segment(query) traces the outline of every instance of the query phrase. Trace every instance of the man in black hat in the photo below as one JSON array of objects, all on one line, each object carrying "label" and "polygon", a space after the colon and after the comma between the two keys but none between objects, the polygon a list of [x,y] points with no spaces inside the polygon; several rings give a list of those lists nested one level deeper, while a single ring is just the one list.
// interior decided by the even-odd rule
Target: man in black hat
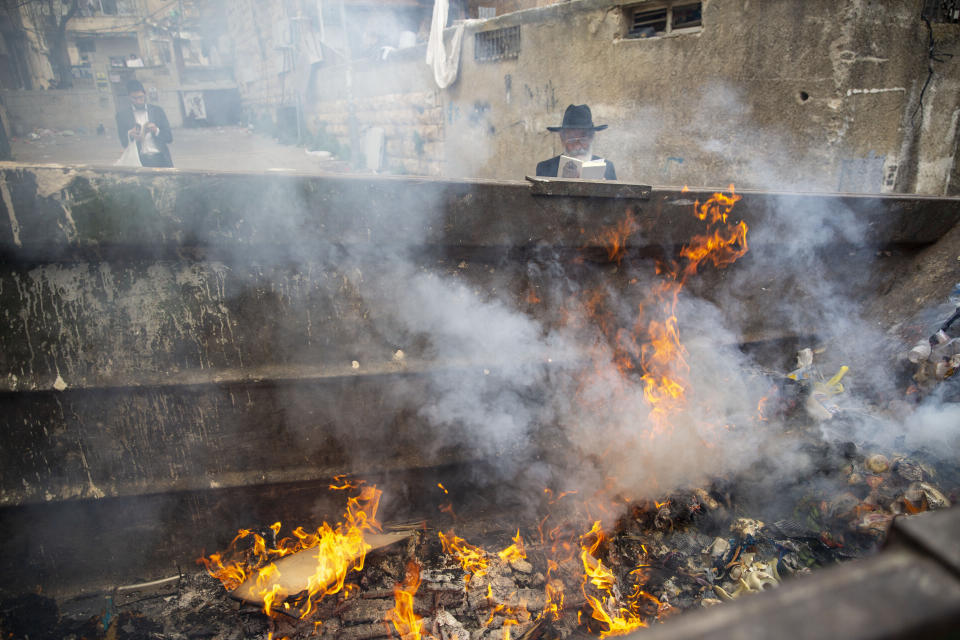
[{"label": "man in black hat", "polygon": [[136,143],[142,167],[174,167],[168,146],[172,141],[172,133],[165,112],[161,107],[147,103],[145,90],[142,84],[134,79],[127,83],[128,96],[131,104],[131,108],[124,108],[116,113],[117,126],[121,145],[126,148],[131,141]]},{"label": "man in black hat", "polygon": [[[564,155],[584,160],[600,160],[599,156],[592,155],[591,148],[595,132],[606,129],[607,125],[594,126],[590,109],[587,105],[571,105],[566,108],[561,125],[557,127],[547,127],[548,131],[559,132],[561,140],[564,146]],[[559,169],[560,155],[538,163],[536,170],[536,176],[557,177]],[[605,160],[606,164],[604,178],[608,180],[617,180],[613,163]]]}]

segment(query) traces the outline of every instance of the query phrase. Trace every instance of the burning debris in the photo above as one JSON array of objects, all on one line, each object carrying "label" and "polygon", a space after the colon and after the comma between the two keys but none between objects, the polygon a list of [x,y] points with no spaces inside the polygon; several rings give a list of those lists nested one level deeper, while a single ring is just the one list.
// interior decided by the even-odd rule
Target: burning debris
[{"label": "burning debris", "polygon": [[[622,444],[635,453],[686,428],[706,451],[710,446],[707,434],[783,426],[783,435],[768,439],[805,452],[811,463],[803,480],[772,473],[769,486],[756,486],[777,456],[762,457],[748,471],[720,474],[707,486],[689,487],[655,499],[600,498],[591,501],[547,488],[548,506],[564,505],[563,515],[548,510],[537,523],[518,523],[515,533],[489,532],[486,538],[513,540],[501,550],[457,535],[451,502],[440,510],[454,522],[445,526],[431,522],[409,536],[405,547],[378,545],[379,525],[361,533],[366,543],[350,552],[321,551],[316,563],[319,574],[300,583],[323,585],[318,589],[283,587],[274,603],[265,600],[264,612],[289,620],[292,608],[303,621],[314,617],[309,633],[332,637],[559,638],[581,635],[612,637],[665,620],[675,613],[763,592],[814,568],[869,554],[878,549],[894,517],[950,506],[951,500],[934,482],[946,482],[953,493],[957,487],[949,469],[938,470],[896,450],[881,450],[868,442],[836,444],[822,436],[825,422],[838,431],[856,412],[844,407],[846,364],[824,375],[814,363],[815,349],[801,349],[795,370],[787,374],[763,372],[774,383],[747,424],[732,424],[697,397],[685,346],[681,342],[677,309],[682,288],[705,262],[722,269],[747,253],[747,225],[731,216],[738,197],[731,188],[729,196],[718,193],[693,209],[706,228],[680,249],[677,258],[657,261],[658,280],[633,318],[614,317],[608,291],[589,292],[568,316],[599,328],[592,369],[579,378],[608,386],[599,394],[581,381],[574,395],[584,410],[606,413],[635,405],[607,401],[639,387],[646,412],[637,416],[633,440]],[[619,264],[635,224],[629,211],[625,220],[603,234],[610,261]],[[248,585],[276,586],[270,549],[254,553],[257,576],[244,572]],[[305,633],[301,623],[288,622],[279,633],[293,637]],[[377,553],[379,571],[363,571],[365,553]]]},{"label": "burning debris", "polygon": [[[566,495],[559,503],[570,502],[580,517],[555,523],[551,514],[514,532],[507,545],[474,544],[450,530],[429,524],[408,533],[405,543],[368,548],[364,569],[349,571],[343,584],[310,593],[306,588],[263,610],[273,616],[273,637],[390,638],[528,638],[611,637],[664,621],[682,611],[715,605],[770,589],[814,569],[873,553],[884,538],[894,517],[949,506],[951,500],[926,479],[943,473],[902,456],[837,451],[827,457],[835,467],[831,475],[836,484],[847,483],[849,490],[803,494],[792,506],[791,512],[770,522],[738,514],[748,509],[749,500],[736,495],[745,478],[732,478],[709,489],[699,488],[674,494],[662,501],[641,501],[618,505],[621,514],[610,528],[584,519],[589,511],[614,509],[616,505],[576,503],[577,494]],[[319,571],[329,571],[330,562],[306,551],[297,552],[314,560]],[[501,530],[480,536],[487,541],[510,536]],[[340,558],[341,566],[357,567],[357,561]],[[257,565],[259,555],[251,549],[248,557]],[[302,622],[297,614],[309,610],[310,616]]]},{"label": "burning debris", "polygon": [[[88,617],[73,637],[344,638],[350,640],[435,638],[465,640],[613,637],[666,621],[676,614],[766,592],[815,569],[875,553],[895,518],[951,506],[960,488],[956,468],[919,452],[864,439],[838,439],[850,423],[870,419],[873,414],[851,404],[846,384],[854,374],[846,364],[821,365],[825,351],[803,348],[791,373],[756,371],[771,387],[751,415],[729,416],[699,397],[677,315],[681,289],[705,261],[720,269],[747,253],[746,225],[731,218],[738,195],[718,194],[693,210],[707,228],[680,250],[678,259],[657,261],[659,280],[641,305],[625,319],[611,312],[611,292],[591,291],[571,303],[570,324],[594,323],[596,329],[589,371],[580,372],[573,396],[582,413],[629,422],[629,440],[594,431],[584,436],[596,444],[654,458],[658,443],[680,434],[710,456],[713,435],[729,439],[757,429],[768,433],[752,464],[714,474],[696,486],[652,478],[644,467],[636,476],[645,482],[611,482],[591,496],[559,485],[544,488],[538,514],[499,512],[494,522],[453,512],[470,513],[470,495],[437,485],[445,497],[437,512],[415,526],[387,527],[378,518],[381,497],[391,490],[339,477],[329,490],[344,492],[346,507],[338,523],[286,531],[281,523],[240,530],[227,550],[201,558],[207,572],[183,577],[176,594],[164,593],[120,606],[115,603]],[[54,617],[62,630],[71,618],[44,599],[0,604],[0,629],[16,637],[25,616]],[[606,235],[610,261],[619,262],[634,225],[630,216]],[[792,474],[781,471],[780,447],[805,457]],[[935,350],[953,343],[936,337],[912,361],[924,368]],[[627,488],[640,485],[646,494],[627,496]],[[404,365],[405,352],[397,350],[392,361]]]}]

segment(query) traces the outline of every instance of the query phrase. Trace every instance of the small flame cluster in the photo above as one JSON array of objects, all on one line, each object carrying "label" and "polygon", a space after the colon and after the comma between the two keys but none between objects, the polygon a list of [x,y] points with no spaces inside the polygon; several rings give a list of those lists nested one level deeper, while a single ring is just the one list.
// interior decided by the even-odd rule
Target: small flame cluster
[{"label": "small flame cluster", "polygon": [[466,575],[465,581],[468,585],[471,578],[485,576],[488,570],[489,560],[487,554],[483,549],[472,545],[451,532],[445,535],[442,531],[438,533],[444,552],[453,557],[460,563]]},{"label": "small flame cluster", "polygon": [[581,589],[591,610],[591,617],[600,624],[599,637],[603,638],[622,635],[638,628],[647,626],[645,604],[652,603],[655,607],[654,611],[659,612],[662,606],[659,600],[642,589],[646,578],[645,565],[640,565],[629,573],[633,580],[631,593],[624,598],[619,596],[618,582],[612,570],[598,558],[598,551],[605,542],[605,538],[600,521],[595,521],[589,531],[581,537],[581,551],[580,556],[584,571]]},{"label": "small flame cluster", "polygon": [[[651,437],[669,428],[670,417],[685,406],[688,387],[687,351],[681,343],[676,308],[680,292],[690,277],[695,275],[703,262],[708,261],[718,268],[729,266],[747,252],[747,225],[744,221],[732,222],[731,215],[733,207],[741,198],[730,184],[730,194],[715,193],[703,203],[697,200],[694,206],[694,216],[706,224],[703,233],[694,235],[679,251],[678,259],[666,259],[658,262],[656,272],[661,277],[649,292],[654,304],[638,305],[633,321],[628,325],[615,321],[607,307],[609,293],[599,290],[590,291],[582,303],[585,313],[595,324],[612,350],[611,360],[622,380],[635,371],[640,375],[644,400],[650,411]],[[623,220],[599,232],[595,239],[606,247],[608,259],[619,264],[625,254],[629,237],[639,229],[635,213],[628,209]],[[605,380],[615,383],[607,374]]]},{"label": "small flame cluster", "polygon": [[[600,559],[602,546],[607,542],[600,523],[597,519],[588,532],[579,537],[579,543],[561,535],[559,525],[545,536],[541,529],[541,538],[550,538],[550,551],[547,560],[546,605],[540,615],[541,619],[559,620],[564,611],[564,581],[557,577],[560,566],[565,564],[579,552],[582,569],[581,589],[586,601],[589,615],[600,638],[622,635],[638,628],[647,626],[650,619],[659,615],[666,607],[658,599],[644,590],[647,565],[641,564],[628,573],[630,592],[625,598],[621,596],[620,582],[612,570]],[[483,575],[488,571],[490,554],[456,536],[439,533],[445,551],[459,562],[466,575],[466,582]],[[490,613],[483,626],[490,626],[497,615],[503,616],[503,639],[510,639],[510,627],[530,621],[531,615],[523,601],[514,607],[503,602],[497,603],[491,585],[487,585],[487,599],[491,604]],[[519,530],[514,538],[514,544],[496,554],[505,563],[527,558]]]},{"label": "small flame cluster", "polygon": [[392,624],[397,634],[406,640],[418,640],[422,637],[423,627],[423,618],[414,612],[414,597],[420,585],[420,566],[415,560],[407,563],[404,581],[394,586],[395,607],[386,613],[386,621]]},{"label": "small flame cluster", "polygon": [[[375,517],[382,492],[374,486],[363,486],[337,479],[339,485],[329,485],[332,490],[360,489],[359,495],[348,498],[343,520],[332,526],[325,522],[312,533],[298,527],[293,530],[293,538],[283,538],[275,545],[268,545],[264,537],[250,530],[241,529],[224,553],[215,553],[199,559],[210,575],[219,580],[228,591],[234,591],[256,576],[248,595],[264,602],[264,612],[269,616],[281,605],[287,613],[292,613],[291,609],[299,607],[297,614],[300,619],[309,619],[316,610],[316,603],[326,595],[337,593],[344,589],[344,583],[349,572],[362,570],[369,545],[364,542],[364,533],[379,531],[380,526]],[[305,592],[291,595],[275,581],[280,573],[274,560],[306,550],[313,550],[317,570],[309,577]],[[240,543],[252,537],[253,545],[241,551]],[[275,537],[280,532],[281,523],[277,522],[270,527]],[[293,604],[287,600],[295,595]]]}]

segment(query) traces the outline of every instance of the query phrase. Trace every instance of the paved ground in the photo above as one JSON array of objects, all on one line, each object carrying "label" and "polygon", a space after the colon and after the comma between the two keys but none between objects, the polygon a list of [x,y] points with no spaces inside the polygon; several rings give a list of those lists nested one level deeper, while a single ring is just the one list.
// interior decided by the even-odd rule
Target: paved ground
[{"label": "paved ground", "polygon": [[[282,145],[274,140],[239,127],[219,127],[202,129],[177,129],[173,131],[174,141],[170,148],[176,168],[252,171],[275,169],[287,169],[320,173],[349,171],[345,163],[308,154],[301,147]],[[112,165],[119,157],[122,150],[115,133],[103,136],[89,135],[64,135],[54,132],[35,139],[23,138],[11,140],[12,149],[15,161],[37,163]]]}]

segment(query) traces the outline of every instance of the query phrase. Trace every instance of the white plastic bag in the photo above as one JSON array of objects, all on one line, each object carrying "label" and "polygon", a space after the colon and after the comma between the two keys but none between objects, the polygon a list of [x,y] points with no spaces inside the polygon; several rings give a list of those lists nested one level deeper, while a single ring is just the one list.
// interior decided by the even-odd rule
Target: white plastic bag
[{"label": "white plastic bag", "polygon": [[118,160],[114,164],[118,166],[138,167],[142,166],[136,144],[132,142],[127,145],[127,146]]}]

